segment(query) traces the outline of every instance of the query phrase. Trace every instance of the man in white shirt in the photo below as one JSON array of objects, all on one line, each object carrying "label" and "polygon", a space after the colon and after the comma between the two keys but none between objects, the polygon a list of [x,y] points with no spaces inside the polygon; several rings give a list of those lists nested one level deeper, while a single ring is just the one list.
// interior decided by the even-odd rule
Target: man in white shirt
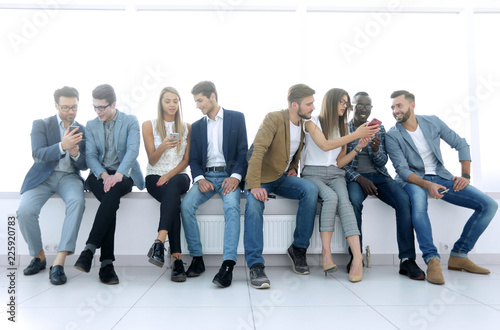
[{"label": "man in white shirt", "polygon": [[203,112],[204,117],[192,124],[190,156],[189,163],[194,184],[183,199],[181,205],[182,221],[189,252],[193,259],[186,273],[187,277],[196,277],[205,271],[202,248],[196,214],[198,207],[217,193],[221,196],[224,206],[225,223],[223,261],[219,271],[212,282],[220,287],[227,287],[231,285],[233,268],[237,260],[237,250],[240,232],[240,207],[241,183],[246,173],[247,167],[246,155],[248,148],[245,119],[244,115],[240,112],[224,109],[218,105],[217,91],[214,84],[209,81],[203,81],[194,86],[191,92],[198,108]]},{"label": "man in white shirt", "polygon": [[[466,141],[453,131],[440,119],[436,116],[415,116],[415,95],[403,90],[392,92],[392,108],[397,124],[386,133],[386,148],[397,173],[396,179],[403,187],[409,195],[412,209],[412,221],[423,257],[428,267],[427,272],[427,280],[434,284],[445,284],[440,264],[440,257],[433,242],[430,220],[427,212],[429,195],[436,199],[441,199],[452,204],[476,210],[465,224],[462,234],[452,248],[448,264],[448,270],[464,270],[472,273],[483,274],[490,274],[489,270],[475,265],[468,257],[468,253],[473,247],[496,213],[498,206],[493,199],[470,184],[470,148]],[[461,176],[453,176],[444,166],[440,148],[441,139],[459,152],[459,160],[462,166]]]}]

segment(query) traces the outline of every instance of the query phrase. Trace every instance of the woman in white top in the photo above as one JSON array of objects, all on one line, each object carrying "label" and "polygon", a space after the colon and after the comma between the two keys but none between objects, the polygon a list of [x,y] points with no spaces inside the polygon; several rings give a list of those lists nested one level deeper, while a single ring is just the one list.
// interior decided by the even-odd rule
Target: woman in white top
[{"label": "woman in white top", "polygon": [[180,233],[181,229],[180,212],[181,195],[188,191],[190,180],[185,170],[188,165],[190,142],[190,125],[182,122],[181,103],[179,94],[174,87],[166,87],[161,92],[158,105],[158,119],[144,122],[142,127],[144,142],[148,158],[146,178],[146,188],[153,197],[161,203],[160,212],[160,219],[157,238],[148,252],[149,262],[159,267],[164,265],[164,245],[168,234],[169,241],[173,264],[171,280],[177,282],[183,282],[187,279],[181,257],[181,244]]},{"label": "woman in white top", "polygon": [[[346,91],[336,88],[328,91],[324,97],[320,115],[305,123],[306,138],[301,160],[304,166],[301,176],[315,183],[319,189],[319,196],[322,202],[320,217],[320,235],[322,242],[322,263],[325,274],[336,271],[337,267],[333,261],[330,248],[335,216],[339,216],[342,224],[343,230],[353,254],[353,261],[349,273],[349,281],[354,282],[362,281],[363,263],[359,240],[360,233],[358,229],[356,220],[346,187],[345,172],[341,168],[349,163],[354,157],[369,141],[371,136],[376,134],[378,127],[367,127],[367,124],[361,126],[350,135],[347,118],[350,107],[350,98]],[[354,150],[346,155],[346,144],[357,139],[361,139]]]}]

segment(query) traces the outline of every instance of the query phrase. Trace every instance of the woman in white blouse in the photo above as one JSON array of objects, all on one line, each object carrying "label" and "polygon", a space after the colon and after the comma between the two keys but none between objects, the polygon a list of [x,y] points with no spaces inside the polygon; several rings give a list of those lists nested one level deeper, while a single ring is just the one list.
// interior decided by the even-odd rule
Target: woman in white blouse
[{"label": "woman in white blouse", "polygon": [[[346,91],[336,88],[328,91],[324,97],[320,115],[305,123],[306,138],[301,160],[304,166],[301,176],[315,183],[319,189],[319,196],[322,202],[320,217],[320,235],[322,242],[322,263],[325,274],[336,271],[337,267],[333,261],[330,247],[334,226],[335,216],[339,216],[346,237],[353,254],[353,259],[349,274],[349,281],[354,282],[362,281],[363,263],[359,240],[360,233],[358,229],[356,220],[346,187],[345,172],[341,168],[349,163],[359,151],[367,144],[371,137],[378,131],[378,127],[367,127],[367,124],[361,126],[350,135],[347,118],[350,107],[350,98]],[[346,144],[356,139],[360,139],[355,150],[346,155]]]},{"label": "woman in white blouse", "polygon": [[181,197],[189,188],[190,179],[186,172],[189,158],[190,138],[190,125],[182,122],[181,103],[179,94],[174,87],[166,87],[161,92],[158,105],[158,114],[157,119],[144,122],[142,127],[144,142],[148,158],[146,178],[146,188],[153,197],[161,203],[160,210],[160,218],[157,237],[147,254],[151,263],[159,267],[164,265],[164,245],[168,234],[173,266],[170,280],[177,282],[185,282],[186,276],[181,255],[180,230],[181,232],[180,209]]}]

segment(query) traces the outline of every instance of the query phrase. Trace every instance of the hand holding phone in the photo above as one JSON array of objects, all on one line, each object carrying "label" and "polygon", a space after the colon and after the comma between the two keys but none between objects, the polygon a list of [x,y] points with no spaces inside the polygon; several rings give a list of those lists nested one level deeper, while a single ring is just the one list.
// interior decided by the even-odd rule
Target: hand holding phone
[{"label": "hand holding phone", "polygon": [[438,189],[438,193],[443,194],[448,192],[450,190],[448,189],[444,190],[442,189]]},{"label": "hand holding phone", "polygon": [[68,128],[69,130],[69,132],[71,132],[76,129],[77,129],[78,131],[79,127],[78,125],[73,124]]},{"label": "hand holding phone", "polygon": [[372,126],[377,126],[375,125],[379,126],[383,123],[382,122],[376,118],[373,119],[369,122],[367,126],[369,127]]},{"label": "hand holding phone", "polygon": [[173,141],[175,141],[179,140],[179,133],[170,133],[169,136],[171,138],[173,137],[174,138]]}]

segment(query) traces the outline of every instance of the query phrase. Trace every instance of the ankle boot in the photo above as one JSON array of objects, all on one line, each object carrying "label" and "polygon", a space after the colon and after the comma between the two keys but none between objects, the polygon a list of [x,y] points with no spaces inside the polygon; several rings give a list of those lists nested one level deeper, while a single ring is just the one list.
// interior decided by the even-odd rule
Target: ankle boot
[{"label": "ankle boot", "polygon": [[148,252],[147,255],[149,258],[149,262],[161,268],[163,267],[164,263],[164,252],[165,248],[163,243],[161,241],[157,240],[156,240],[151,247]]}]

